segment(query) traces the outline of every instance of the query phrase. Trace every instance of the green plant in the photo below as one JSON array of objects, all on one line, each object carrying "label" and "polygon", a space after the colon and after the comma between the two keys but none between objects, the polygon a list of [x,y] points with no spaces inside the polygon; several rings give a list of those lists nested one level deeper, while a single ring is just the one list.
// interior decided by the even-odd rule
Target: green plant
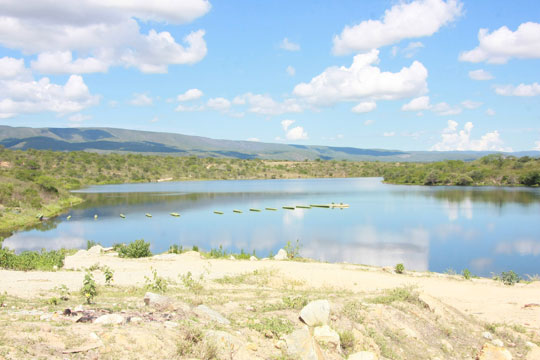
[{"label": "green plant", "polygon": [[269,331],[278,339],[282,334],[288,334],[292,332],[294,328],[293,324],[289,320],[276,317],[270,318],[264,318],[257,322],[251,320],[248,327],[264,334]]},{"label": "green plant", "polygon": [[417,304],[421,303],[418,292],[413,289],[415,288],[408,286],[410,287],[400,287],[389,290],[386,290],[384,295],[381,295],[371,299],[367,299],[368,302],[379,304],[390,304],[397,301],[406,302]]},{"label": "green plant", "polygon": [[65,284],[61,284],[61,285],[56,287],[53,289],[58,295],[61,300],[65,301],[69,300],[69,296],[70,294],[69,289]]},{"label": "green plant", "polygon": [[197,245],[193,245],[192,247],[192,251],[200,252],[199,251],[199,247]]},{"label": "green plant", "polygon": [[6,303],[7,295],[7,291],[3,291],[5,292],[2,294],[0,294],[0,307],[4,307],[7,306]]},{"label": "green plant", "polygon": [[343,315],[351,320],[355,322],[362,323],[364,322],[365,317],[362,312],[364,309],[361,303],[355,300],[351,300],[351,301],[346,302],[343,307],[342,310]]},{"label": "green plant", "polygon": [[188,289],[195,293],[196,294],[200,293],[203,289],[204,288],[202,282],[204,278],[203,274],[200,275],[199,280],[194,279],[192,274],[191,272],[187,272],[186,274],[179,275],[183,285]]},{"label": "green plant", "polygon": [[308,299],[304,296],[298,296],[294,297],[290,296],[286,296],[282,298],[283,303],[286,308],[299,310],[306,306],[308,302]]},{"label": "green plant", "polygon": [[296,241],[296,244],[293,245],[291,242],[292,241],[288,241],[284,248],[285,252],[286,250],[287,256],[290,260],[291,259],[297,258],[299,255],[300,247],[300,243],[298,238]]},{"label": "green plant", "polygon": [[353,332],[349,330],[343,330],[345,331],[339,333],[340,341],[340,345],[345,355],[349,355],[350,353],[354,351],[355,343],[355,338]]},{"label": "green plant", "polygon": [[139,239],[126,245],[120,245],[118,248],[118,253],[119,257],[126,258],[139,258],[152,256],[150,249],[150,243],[143,240],[145,239]]},{"label": "green plant", "polygon": [[396,264],[395,268],[395,272],[399,274],[403,274],[403,273],[405,269],[404,265],[401,263],[397,264]]},{"label": "green plant", "polygon": [[509,270],[511,271],[503,272],[502,272],[500,276],[500,280],[506,285],[513,285],[516,283],[520,282],[521,279],[519,275],[514,272],[515,271]]},{"label": "green plant", "polygon": [[93,247],[97,245],[102,245],[98,242],[96,242],[92,240],[87,240],[87,250],[88,250]]},{"label": "green plant", "polygon": [[181,245],[174,244],[169,247],[168,253],[177,254],[181,254],[183,252],[183,248],[182,245]]},{"label": "green plant", "polygon": [[220,244],[219,249],[211,249],[210,254],[209,254],[211,258],[221,258],[226,257],[227,253],[223,249],[222,244],[221,246]]},{"label": "green plant", "polygon": [[112,281],[113,281],[114,272],[110,267],[106,266],[105,266],[103,270],[103,271],[105,278],[105,282],[107,286],[110,286]]},{"label": "green plant", "polygon": [[91,304],[95,296],[97,296],[98,292],[97,291],[97,287],[92,274],[89,272],[87,272],[83,281],[83,288],[82,286],[81,291],[82,295],[85,297],[87,304]]},{"label": "green plant", "polygon": [[151,280],[149,277],[145,276],[145,289],[149,289],[154,291],[163,293],[167,291],[168,286],[168,282],[165,278],[158,276],[157,272],[158,271],[152,268],[151,268],[153,276]]},{"label": "green plant", "polygon": [[63,267],[65,257],[68,251],[64,249],[49,251],[41,250],[40,252],[34,251],[25,251],[19,254],[15,254],[11,249],[0,247],[0,268],[25,271],[32,270],[52,271],[57,269]]},{"label": "green plant", "polygon": [[471,279],[472,275],[470,271],[468,269],[464,269],[462,273],[463,277],[467,280]]}]

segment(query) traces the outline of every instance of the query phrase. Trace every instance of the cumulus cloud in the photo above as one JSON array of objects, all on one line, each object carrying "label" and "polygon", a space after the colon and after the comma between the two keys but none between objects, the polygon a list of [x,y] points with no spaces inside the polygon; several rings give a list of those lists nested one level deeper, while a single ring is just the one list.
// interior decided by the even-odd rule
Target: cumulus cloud
[{"label": "cumulus cloud", "polygon": [[470,78],[474,80],[483,81],[490,80],[494,78],[492,74],[482,69],[478,69],[478,70],[469,71],[468,75],[469,75]]},{"label": "cumulus cloud", "polygon": [[214,110],[221,111],[223,112],[228,110],[231,106],[231,102],[228,100],[222,97],[218,97],[216,98],[212,98],[208,100],[207,105],[209,108]]},{"label": "cumulus cloud", "polygon": [[462,106],[466,108],[467,109],[475,109],[483,105],[483,103],[481,102],[477,102],[470,100],[465,100],[461,102]]},{"label": "cumulus cloud", "polygon": [[476,63],[480,62],[484,62],[495,64],[503,64],[514,58],[518,58],[522,59],[529,58],[540,58],[540,23],[528,22],[520,24],[516,31],[512,31],[505,25],[489,34],[489,30],[484,28],[479,30],[478,37],[479,43],[478,47],[460,54],[459,60]]},{"label": "cumulus cloud", "polygon": [[333,53],[337,55],[343,55],[355,52],[362,52],[383,46],[397,43],[406,38],[417,38],[432,35],[442,27],[454,21],[462,12],[462,3],[456,0],[417,0],[409,3],[401,2],[395,5],[391,9],[386,10],[382,20],[367,20],[353,26],[346,26],[340,34],[333,38]]},{"label": "cumulus cloud", "polygon": [[237,96],[233,100],[233,104],[238,105],[247,105],[248,109],[247,111],[258,114],[265,115],[280,115],[286,113],[298,113],[303,111],[303,109],[296,99],[286,99],[282,102],[278,102],[268,95],[247,93]]},{"label": "cumulus cloud", "polygon": [[[46,111],[54,112],[62,115],[64,114],[78,112],[88,107],[99,103],[99,96],[90,94],[89,90],[83,79],[80,75],[71,75],[64,85],[51,83],[50,78],[44,77],[36,81],[32,78],[26,78],[4,79],[0,78],[0,118],[7,118],[15,116],[22,113],[34,113]],[[13,72],[7,71],[8,75],[13,76]]]},{"label": "cumulus cloud", "polygon": [[258,142],[260,142],[260,139],[255,137],[251,137],[247,139],[247,141]]},{"label": "cumulus cloud", "polygon": [[136,106],[149,106],[153,105],[153,100],[148,95],[135,93],[134,95],[133,93],[133,97],[129,102],[130,104]]},{"label": "cumulus cloud", "polygon": [[177,96],[177,100],[181,102],[189,101],[198,99],[203,96],[203,92],[201,90],[194,88],[195,89],[190,89],[188,90],[184,93]]},{"label": "cumulus cloud", "polygon": [[400,110],[407,111],[417,111],[426,110],[430,108],[431,108],[429,96],[423,96],[412,99],[409,103],[403,105]]},{"label": "cumulus cloud", "polygon": [[491,109],[492,108],[488,108],[485,113],[486,113],[486,115],[490,116],[494,116],[496,114],[495,110]]},{"label": "cumulus cloud", "polygon": [[352,112],[359,113],[365,113],[370,112],[376,109],[376,103],[373,101],[365,101],[367,102],[362,102],[352,108]]},{"label": "cumulus cloud", "polygon": [[311,103],[320,106],[328,106],[343,101],[351,101],[358,102],[380,100],[390,100],[417,96],[427,92],[427,70],[419,61],[414,61],[410,67],[404,67],[397,73],[383,72],[375,65],[379,60],[379,51],[375,49],[367,53],[356,55],[350,67],[331,67],[315,77],[308,83],[300,83],[294,89],[293,93]]},{"label": "cumulus cloud", "polygon": [[285,138],[288,140],[304,140],[308,139],[308,134],[305,132],[303,127],[299,126],[293,127],[291,129],[291,125],[296,121],[292,120],[282,120],[281,123],[282,127],[285,132]]},{"label": "cumulus cloud", "polygon": [[23,3],[13,0],[4,0],[0,6],[0,44],[8,48],[22,51],[27,54],[38,54],[37,59],[31,63],[32,68],[41,73],[77,73],[104,72],[111,66],[137,67],[141,72],[154,73],[166,73],[168,65],[179,64],[190,64],[200,61],[207,53],[203,30],[194,31],[183,38],[183,44],[178,43],[169,32],[150,29],[146,34],[142,33],[138,21],[146,22],[151,21],[178,24],[189,22],[207,13],[211,9],[207,0],[190,0],[178,2],[167,0],[157,0],[150,3],[141,0],[123,1],[88,0],[75,2],[67,0],[50,1],[28,0]]},{"label": "cumulus cloud", "polygon": [[448,125],[442,132],[441,137],[441,141],[431,147],[431,150],[440,151],[465,151],[469,150],[476,151],[499,151],[512,152],[511,148],[502,146],[504,145],[497,130],[482,135],[480,139],[471,139],[471,133],[474,126],[473,126],[472,122],[467,122],[462,130],[458,130],[458,123],[452,120],[448,120]]},{"label": "cumulus cloud", "polygon": [[200,105],[188,106],[181,104],[175,108],[175,111],[180,112],[189,112],[202,111],[204,110],[204,106]]},{"label": "cumulus cloud", "polygon": [[[403,105],[401,108],[402,111],[413,111],[430,110],[435,113],[442,116],[456,115],[462,112],[462,108],[458,106],[453,106],[445,102],[441,102],[436,104],[430,104],[430,100],[429,96],[423,96],[412,99],[409,103]],[[463,102],[462,101],[462,105],[468,108],[477,104],[467,100]]]},{"label": "cumulus cloud", "polygon": [[80,113],[78,113],[69,117],[68,119],[70,122],[79,123],[84,122],[82,121],[88,120],[92,118],[92,116],[88,115],[84,115]]},{"label": "cumulus cloud", "polygon": [[366,126],[372,125],[374,122],[374,120],[370,119],[366,120],[365,120],[363,124]]},{"label": "cumulus cloud", "polygon": [[295,68],[289,65],[286,69],[287,74],[290,76],[294,76],[296,72]]},{"label": "cumulus cloud", "polygon": [[24,59],[19,59],[8,57],[2,57],[0,60],[0,79],[8,80],[11,79],[15,79],[30,78],[31,73],[25,66]]},{"label": "cumulus cloud", "polygon": [[495,91],[498,95],[509,96],[516,96],[527,97],[536,96],[540,95],[540,84],[536,83],[530,84],[521,84],[517,86],[510,85],[500,86],[495,86]]},{"label": "cumulus cloud", "polygon": [[280,48],[289,51],[299,51],[300,49],[300,45],[296,43],[294,43],[288,40],[288,38],[284,38],[280,44]]},{"label": "cumulus cloud", "polygon": [[383,135],[385,137],[392,137],[396,135],[395,132],[391,131],[393,132],[384,132]]},{"label": "cumulus cloud", "polygon": [[445,102],[441,102],[441,103],[436,104],[431,107],[431,110],[437,114],[443,116],[447,116],[460,114],[462,111],[461,107],[456,106],[452,106]]},{"label": "cumulus cloud", "polygon": [[533,144],[535,144],[535,148],[534,146],[533,150],[540,151],[540,140],[538,141],[537,141]]}]

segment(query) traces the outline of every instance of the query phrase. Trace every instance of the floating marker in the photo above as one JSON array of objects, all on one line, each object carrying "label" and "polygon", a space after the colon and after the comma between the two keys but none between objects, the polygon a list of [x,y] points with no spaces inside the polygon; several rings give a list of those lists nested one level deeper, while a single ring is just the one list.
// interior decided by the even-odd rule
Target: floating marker
[{"label": "floating marker", "polygon": [[221,211],[214,211],[215,214],[221,215],[225,214]]},{"label": "floating marker", "polygon": [[72,216],[70,215],[68,215],[66,219],[69,220],[70,220]]},{"label": "floating marker", "polygon": [[331,206],[329,207],[336,208],[341,208],[341,209],[345,208],[349,208],[349,206],[350,205],[341,203],[339,204],[331,204]]},{"label": "floating marker", "polygon": [[271,211],[277,211],[277,208],[266,207],[265,209]]},{"label": "floating marker", "polygon": [[311,204],[310,206],[314,208],[330,208],[330,205],[328,204]]},{"label": "floating marker", "polygon": [[296,208],[309,209],[311,208],[311,206],[301,205],[297,205]]},{"label": "floating marker", "polygon": [[176,217],[180,217],[180,214],[178,213],[173,212],[171,213],[170,214],[170,215]]},{"label": "floating marker", "polygon": [[259,209],[253,208],[248,209],[253,212],[261,212],[261,210]]},{"label": "floating marker", "polygon": [[119,216],[122,218],[126,218],[126,216],[125,215],[121,213]]},{"label": "floating marker", "polygon": [[95,221],[97,219],[98,217],[98,216],[96,213],[94,216]]},{"label": "floating marker", "polygon": [[242,211],[237,209],[234,209],[233,212],[236,213],[242,213]]},{"label": "floating marker", "polygon": [[150,218],[151,216],[152,218],[152,215],[148,213],[146,213],[145,216]]},{"label": "floating marker", "polygon": [[281,208],[285,209],[290,210],[295,210],[295,207],[293,206],[284,206]]}]

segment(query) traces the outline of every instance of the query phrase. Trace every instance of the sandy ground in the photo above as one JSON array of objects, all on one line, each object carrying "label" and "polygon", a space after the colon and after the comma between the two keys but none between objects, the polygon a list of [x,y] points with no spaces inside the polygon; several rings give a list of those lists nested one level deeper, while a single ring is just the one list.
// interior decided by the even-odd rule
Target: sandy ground
[{"label": "sandy ground", "polygon": [[[219,259],[205,259],[195,252],[188,252],[180,255],[172,254],[159,255],[143,259],[120,259],[113,253],[104,254],[79,251],[76,255],[67,257],[64,269],[56,272],[25,272],[0,270],[0,293],[6,291],[9,295],[24,298],[44,296],[54,288],[64,283],[72,292],[80,289],[84,275],[84,269],[93,265],[108,266],[114,270],[114,281],[116,286],[142,286],[145,282],[145,276],[150,277],[154,268],[160,276],[179,282],[179,275],[191,272],[195,278],[202,275],[208,280],[220,278],[226,275],[236,275],[257,270],[270,269],[281,276],[289,279],[300,287],[329,289],[338,293],[343,290],[364,294],[379,290],[411,285],[416,286],[421,293],[426,294],[463,313],[471,315],[482,321],[490,323],[502,323],[520,325],[534,331],[540,331],[540,282],[520,283],[513,286],[506,286],[499,282],[488,279],[465,280],[461,277],[442,274],[409,272],[405,274],[395,274],[391,270],[350,264],[334,264],[311,262],[264,260],[254,261]],[[96,276],[96,281],[100,284],[104,283],[103,276]]]}]

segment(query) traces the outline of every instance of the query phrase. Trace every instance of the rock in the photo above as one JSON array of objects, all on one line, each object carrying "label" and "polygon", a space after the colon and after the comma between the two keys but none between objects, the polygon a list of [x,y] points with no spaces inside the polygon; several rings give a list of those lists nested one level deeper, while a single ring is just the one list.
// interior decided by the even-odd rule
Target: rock
[{"label": "rock", "polygon": [[235,260],[235,257],[231,255],[229,258],[229,260]]},{"label": "rock", "polygon": [[309,303],[300,311],[300,319],[306,324],[310,326],[321,325],[327,325],[330,313],[330,303],[326,300],[317,300]]},{"label": "rock", "polygon": [[104,252],[111,252],[115,249],[112,247],[103,247],[102,250]]},{"label": "rock", "polygon": [[499,347],[504,347],[504,343],[499,339],[494,339],[493,341],[492,339],[492,344]]},{"label": "rock", "polygon": [[493,335],[489,332],[485,331],[487,332],[483,332],[482,335],[484,339],[491,340],[493,339]]},{"label": "rock", "polygon": [[368,351],[362,351],[349,355],[348,360],[377,360],[378,358],[376,354],[372,352]]},{"label": "rock", "polygon": [[164,324],[165,327],[168,328],[175,328],[179,326],[180,325],[176,322],[170,321],[165,321]]},{"label": "rock", "polygon": [[213,321],[226,325],[230,325],[230,321],[224,317],[219,313],[217,311],[213,310],[208,307],[204,305],[199,305],[193,310],[197,315],[201,317],[205,317]]},{"label": "rock", "polygon": [[205,337],[216,345],[221,356],[220,358],[224,358],[228,357],[237,352],[241,348],[243,344],[241,340],[234,336],[224,331],[214,330],[210,330],[205,333]]},{"label": "rock", "polygon": [[108,325],[113,324],[122,324],[124,321],[124,317],[118,314],[106,314],[108,315],[103,315],[97,318],[94,322],[96,324]]},{"label": "rock", "polygon": [[480,352],[477,358],[479,360],[512,360],[512,356],[510,352],[506,349],[504,347],[500,347],[493,345],[489,343],[485,343]]},{"label": "rock", "polygon": [[340,344],[340,338],[338,333],[332,329],[327,325],[315,327],[313,335],[314,339],[320,343],[331,345],[335,348],[339,348]]},{"label": "rock", "polygon": [[83,305],[78,305],[78,306],[74,308],[73,312],[83,312],[84,310],[84,309]]},{"label": "rock", "polygon": [[274,256],[274,260],[285,260],[289,257],[287,257],[287,253],[284,249],[280,249],[276,255]]},{"label": "rock", "polygon": [[258,261],[258,259],[254,256],[252,256],[248,259],[251,261]]},{"label": "rock", "polygon": [[536,360],[540,359],[540,349],[537,345],[536,347],[532,348],[527,354],[525,359],[528,360]]},{"label": "rock", "polygon": [[447,340],[443,339],[441,341],[441,346],[443,350],[447,353],[453,353],[454,349],[453,347]]},{"label": "rock", "polygon": [[536,344],[529,341],[526,341],[525,343],[526,347],[530,348],[531,349],[537,348],[538,346]]},{"label": "rock", "polygon": [[273,338],[273,334],[270,330],[266,330],[265,329],[264,334],[265,337],[270,339]]},{"label": "rock", "polygon": [[288,354],[294,358],[306,360],[318,360],[323,359],[322,353],[317,344],[311,336],[309,330],[308,326],[304,326],[300,329],[296,330],[291,334],[286,336],[285,339]]},{"label": "rock", "polygon": [[140,323],[144,320],[140,317],[135,316],[130,318],[129,317],[129,322],[133,323],[137,324],[135,323]]},{"label": "rock", "polygon": [[147,306],[151,306],[162,309],[172,308],[173,304],[172,299],[166,296],[150,292],[147,292],[144,297],[144,302]]},{"label": "rock", "polygon": [[87,254],[101,254],[103,247],[99,245],[94,245],[94,246],[87,250]]},{"label": "rock", "polygon": [[285,349],[286,347],[286,342],[283,340],[278,340],[274,345],[275,348],[278,349]]}]

